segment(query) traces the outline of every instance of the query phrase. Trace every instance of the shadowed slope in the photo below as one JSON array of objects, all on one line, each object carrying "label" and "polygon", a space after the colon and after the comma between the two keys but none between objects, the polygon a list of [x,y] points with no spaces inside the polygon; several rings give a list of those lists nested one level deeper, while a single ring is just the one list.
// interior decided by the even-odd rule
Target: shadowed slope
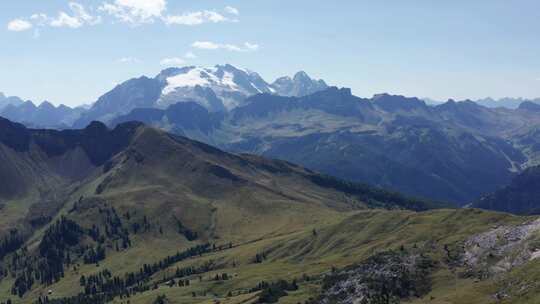
[{"label": "shadowed slope", "polygon": [[475,207],[480,208],[518,214],[540,214],[540,167],[536,166],[528,169],[513,179],[511,184],[491,194],[485,196],[473,204]]}]

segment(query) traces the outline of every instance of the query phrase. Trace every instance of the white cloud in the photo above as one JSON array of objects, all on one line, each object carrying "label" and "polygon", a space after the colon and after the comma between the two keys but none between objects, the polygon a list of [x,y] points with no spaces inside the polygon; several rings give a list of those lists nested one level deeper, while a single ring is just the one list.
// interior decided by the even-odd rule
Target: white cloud
[{"label": "white cloud", "polygon": [[222,49],[230,51],[242,52],[255,51],[259,49],[259,45],[246,42],[242,45],[226,44],[222,44],[209,41],[197,41],[190,45],[194,48],[206,50],[217,50]]},{"label": "white cloud", "polygon": [[79,19],[75,17],[71,16],[64,12],[60,12],[57,18],[51,20],[50,25],[53,27],[63,27],[78,28],[82,26],[83,22]]},{"label": "white cloud", "polygon": [[109,0],[102,3],[97,9],[85,8],[82,4],[75,2],[68,2],[69,10],[63,10],[58,12],[55,18],[43,13],[36,13],[31,15],[27,20],[23,19],[15,19],[9,22],[7,26],[10,31],[23,31],[31,29],[33,27],[66,27],[75,29],[88,25],[95,25],[101,23],[104,15],[111,16],[113,20],[135,26],[160,21],[168,25],[184,25],[193,26],[207,23],[238,22],[238,20],[230,17],[239,15],[238,10],[228,6],[224,8],[225,15],[217,11],[210,10],[206,10],[191,12],[180,14],[166,14],[167,10],[167,0]]},{"label": "white cloud", "polygon": [[[122,22],[134,25],[138,25],[146,23],[152,23],[159,19],[169,25],[187,25],[192,26],[206,23],[233,22],[238,21],[226,17],[218,12],[210,10],[197,11],[193,12],[188,12],[181,14],[164,14],[167,10],[167,2],[164,0],[115,0],[113,3],[105,2],[97,9],[112,16]],[[230,14],[238,15],[238,10],[227,6],[224,10]]]},{"label": "white cloud", "polygon": [[171,57],[169,58],[165,58],[160,61],[160,65],[169,66],[181,65],[185,63],[185,60],[181,58],[177,57]]},{"label": "white cloud", "polygon": [[123,22],[135,25],[146,23],[153,23],[156,18],[160,18],[165,11],[167,4],[165,0],[116,0],[112,3],[105,2],[97,9],[113,16]]},{"label": "white cloud", "polygon": [[[8,29],[13,30],[18,29],[18,31],[26,30],[34,27],[43,27],[47,26],[56,27],[80,28],[84,25],[94,25],[101,22],[101,17],[90,15],[83,5],[75,2],[69,2],[69,7],[71,11],[71,14],[64,11],[59,11],[57,17],[53,18],[44,13],[36,13],[31,15],[30,18],[31,22],[20,19],[16,19],[8,24]],[[39,30],[36,28],[35,37],[39,36]]]},{"label": "white cloud", "polygon": [[205,10],[205,11],[192,12],[179,15],[169,15],[162,18],[164,22],[169,25],[190,25],[188,26],[199,25],[205,23],[217,23],[221,22],[234,21],[230,19],[217,12]]},{"label": "white cloud", "polygon": [[59,11],[57,18],[50,18],[45,14],[35,14],[30,17],[37,21],[39,25],[43,25],[47,24],[53,27],[67,27],[75,29],[81,27],[85,25],[95,25],[101,22],[101,16],[94,16],[88,13],[84,6],[78,3],[74,2],[70,2],[69,7],[72,13],[73,14],[69,14],[63,11]]},{"label": "white cloud", "polygon": [[259,49],[259,45],[257,44],[252,44],[248,42],[245,42],[244,45],[248,50],[255,51]]},{"label": "white cloud", "polygon": [[94,16],[88,13],[84,6],[78,3],[74,2],[70,2],[69,5],[70,8],[74,13],[77,18],[83,21],[83,23],[90,24],[88,25],[93,25],[101,23],[101,16]]},{"label": "white cloud", "polygon": [[32,28],[33,27],[32,23],[22,19],[14,19],[8,23],[7,28],[8,30],[13,31],[19,32],[28,30]]},{"label": "white cloud", "polygon": [[42,13],[37,13],[32,15],[31,15],[30,19],[37,25],[39,26],[43,26],[47,24],[49,20],[49,18],[46,14]]},{"label": "white cloud", "polygon": [[183,56],[188,59],[194,59],[198,57],[192,52],[190,51],[188,52]]},{"label": "white cloud", "polygon": [[225,7],[225,11],[230,14],[235,15],[239,15],[239,10],[236,8],[230,6],[226,6],[228,7]]},{"label": "white cloud", "polygon": [[117,62],[122,63],[137,63],[141,62],[138,58],[134,57],[123,57],[117,60],[119,61]]},{"label": "white cloud", "polygon": [[206,41],[195,41],[191,46],[195,48],[201,49],[212,50],[219,49],[220,47],[220,45],[212,42]]}]

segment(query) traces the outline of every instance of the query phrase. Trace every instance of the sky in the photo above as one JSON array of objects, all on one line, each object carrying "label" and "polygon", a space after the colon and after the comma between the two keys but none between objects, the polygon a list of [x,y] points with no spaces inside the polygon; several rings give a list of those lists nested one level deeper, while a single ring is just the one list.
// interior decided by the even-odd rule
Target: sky
[{"label": "sky", "polygon": [[513,97],[540,98],[540,0],[460,0],[444,1],[422,0],[333,0],[227,0],[73,0],[6,0],[0,2],[0,92],[39,102],[46,100],[72,106],[90,103],[119,83],[143,75],[153,77],[166,67],[191,65],[208,66],[228,63],[257,72],[267,81],[302,70],[333,85],[351,88],[355,95],[367,97],[384,92],[409,96],[427,97],[438,100]]}]

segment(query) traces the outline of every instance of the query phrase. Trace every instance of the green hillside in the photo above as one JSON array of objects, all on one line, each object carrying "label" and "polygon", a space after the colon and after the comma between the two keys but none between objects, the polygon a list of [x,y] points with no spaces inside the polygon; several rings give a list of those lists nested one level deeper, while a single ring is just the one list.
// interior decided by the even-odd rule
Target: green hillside
[{"label": "green hillside", "polygon": [[[470,209],[431,209],[444,205],[408,198],[383,190],[330,178],[286,162],[245,155],[232,155],[209,146],[138,124],[123,124],[111,131],[98,123],[77,131],[41,131],[19,128],[5,122],[8,132],[18,132],[25,141],[15,143],[2,137],[0,147],[7,162],[17,165],[2,173],[28,182],[15,193],[2,192],[2,228],[0,242],[0,302],[27,303],[347,303],[347,299],[365,298],[370,304],[380,300],[458,303],[464,297],[475,296],[479,303],[491,303],[497,293],[505,293],[506,282],[527,284],[524,277],[534,275],[526,265],[535,265],[539,224],[532,219]],[[536,289],[529,283],[519,294],[506,292],[508,303],[536,295]],[[340,287],[360,284],[354,289]]]}]

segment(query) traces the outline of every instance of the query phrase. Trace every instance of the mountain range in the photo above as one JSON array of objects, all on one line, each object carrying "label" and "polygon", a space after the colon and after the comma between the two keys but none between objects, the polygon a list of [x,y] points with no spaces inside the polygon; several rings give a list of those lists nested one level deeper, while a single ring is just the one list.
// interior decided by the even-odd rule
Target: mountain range
[{"label": "mountain range", "polygon": [[[539,281],[540,223],[536,218],[455,206],[472,207],[527,215],[539,213],[538,191],[540,154],[540,112],[537,103],[524,101],[517,109],[488,108],[471,101],[452,101],[431,107],[418,98],[381,94],[368,98],[355,97],[350,89],[331,87],[302,73],[267,84],[255,73],[230,67],[167,69],[154,78],[131,79],[102,96],[92,107],[73,109],[44,102],[39,106],[12,97],[1,113],[25,124],[0,118],[0,248],[0,303],[104,304],[109,303],[262,303],[356,303],[361,299],[373,303],[460,303],[469,301],[488,304],[503,298],[506,303],[523,303],[540,295],[533,282]],[[72,126],[89,122],[80,129]]]},{"label": "mountain range", "polygon": [[256,73],[226,64],[208,68],[194,67],[168,68],[152,78],[143,76],[126,81],[100,97],[89,109],[58,107],[45,103],[38,107],[28,102],[9,106],[0,111],[0,115],[31,127],[68,128],[84,128],[93,121],[101,121],[112,127],[121,123],[135,120],[236,153],[250,153],[297,163],[332,176],[398,191],[412,196],[447,201],[460,205],[469,204],[483,196],[509,184],[516,175],[528,167],[540,164],[540,140],[538,136],[540,114],[534,101],[524,101],[515,109],[486,107],[472,101],[450,101],[436,105],[428,105],[422,99],[383,94],[364,99],[354,96],[349,89],[329,88],[324,81],[312,79],[304,72],[299,72],[293,77],[282,77],[269,84]]},{"label": "mountain range", "polygon": [[[474,102],[485,107],[492,108],[498,108],[517,109],[522,103],[527,102],[532,102],[540,105],[540,98],[531,99],[519,98],[512,98],[508,97],[496,99],[490,97],[481,99],[474,100]],[[436,100],[429,98],[424,98],[425,102],[429,104],[436,105],[444,103],[443,101]]]},{"label": "mountain range", "polygon": [[132,110],[138,108],[154,108],[163,109],[180,102],[196,102],[211,112],[227,112],[245,104],[246,98],[263,93],[280,94],[286,96],[305,96],[328,87],[324,81],[311,79],[305,72],[299,72],[292,78],[283,76],[270,85],[256,73],[226,64],[208,68],[193,67],[171,68],[162,71],[153,78],[143,77],[129,80],[119,85],[98,99],[90,109],[75,122],[74,127],[83,127],[93,120],[99,120],[107,122],[119,115],[128,113]]},{"label": "mountain range", "polygon": [[73,108],[63,105],[55,106],[51,103],[47,101],[41,102],[38,106],[30,100],[24,101],[20,98],[15,96],[6,97],[3,93],[0,92],[0,117],[3,117],[13,121],[22,123],[29,127],[52,128],[70,128],[74,123],[86,109],[82,106]]},{"label": "mountain range", "polygon": [[175,104],[166,109],[136,109],[111,121],[111,125],[132,120],[136,120],[235,152],[248,152],[298,163],[310,168],[345,179],[367,183],[417,196],[466,204],[509,183],[514,175],[530,164],[538,162],[535,131],[540,121],[540,114],[526,107],[514,110],[486,108],[469,101],[459,102],[451,101],[438,106],[428,106],[420,99],[382,94],[369,99],[357,98],[347,89],[330,88],[304,97],[285,97],[272,94],[260,94],[246,99],[246,105],[224,113],[212,113],[195,103]]},{"label": "mountain range", "polygon": [[19,105],[23,103],[23,100],[18,97],[14,96],[6,96],[4,93],[0,92],[0,110],[9,105],[15,105],[15,106]]},{"label": "mountain range", "polygon": [[481,105],[492,108],[502,107],[511,109],[515,109],[519,107],[522,103],[527,102],[532,102],[538,104],[540,104],[540,98],[532,99],[519,98],[515,98],[505,97],[507,98],[502,98],[498,99],[488,98],[477,100],[475,102]]},{"label": "mountain range", "polygon": [[85,109],[81,107],[73,108],[63,105],[55,106],[51,103],[47,101],[42,102],[38,107],[31,101],[26,101],[20,104],[9,104],[1,109],[0,110],[0,116],[7,118],[11,120],[23,123],[28,126],[32,127],[51,128],[63,129],[71,127],[74,122],[78,119]]}]

